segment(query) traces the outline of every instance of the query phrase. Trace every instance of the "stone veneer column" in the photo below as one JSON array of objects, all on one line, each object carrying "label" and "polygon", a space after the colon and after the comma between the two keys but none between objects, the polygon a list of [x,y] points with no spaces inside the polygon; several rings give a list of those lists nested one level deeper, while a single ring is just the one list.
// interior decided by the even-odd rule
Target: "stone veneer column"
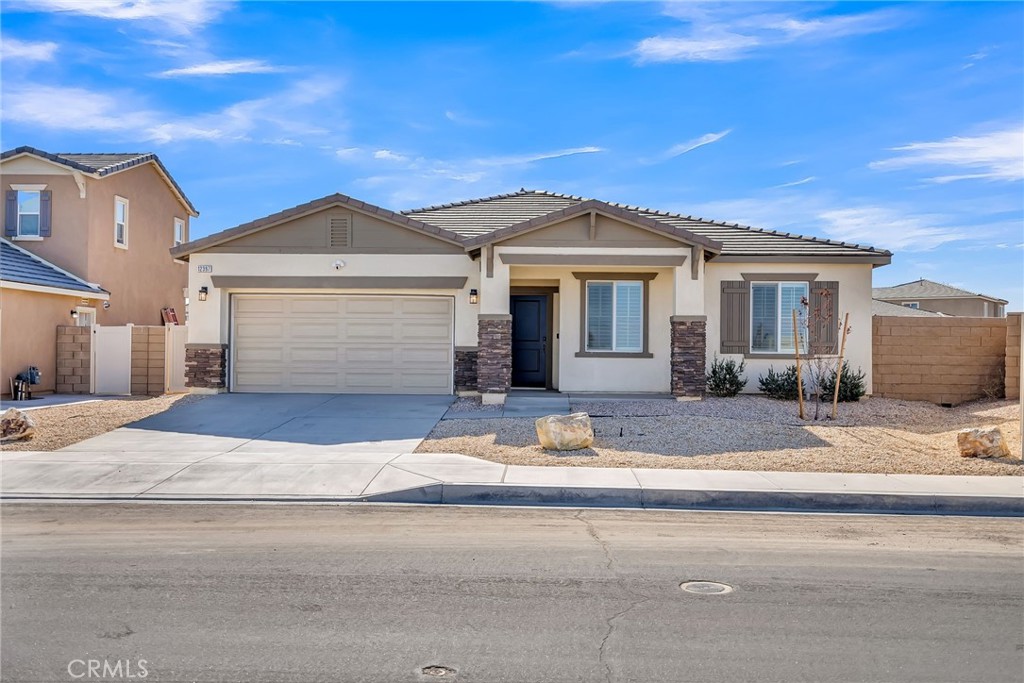
[{"label": "stone veneer column", "polygon": [[456,392],[464,391],[476,391],[478,386],[477,382],[478,350],[476,347],[455,347],[454,385]]},{"label": "stone veneer column", "polygon": [[185,352],[186,378],[186,386],[190,388],[220,391],[226,390],[227,365],[227,344],[187,344]]},{"label": "stone veneer column", "polygon": [[700,399],[704,397],[706,386],[706,316],[670,316],[671,334],[671,392],[678,399]]},{"label": "stone veneer column", "polygon": [[478,319],[477,386],[484,403],[503,403],[511,382],[511,314],[479,314]]}]

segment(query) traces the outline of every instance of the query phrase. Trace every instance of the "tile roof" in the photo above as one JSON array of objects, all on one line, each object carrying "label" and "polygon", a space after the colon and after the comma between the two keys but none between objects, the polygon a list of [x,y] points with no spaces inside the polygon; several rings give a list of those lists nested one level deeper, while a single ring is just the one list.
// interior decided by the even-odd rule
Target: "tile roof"
[{"label": "tile roof", "polygon": [[0,154],[0,161],[23,154],[29,154],[49,160],[77,170],[103,177],[146,163],[153,162],[192,214],[198,216],[198,212],[155,153],[51,153],[28,146],[21,146],[14,149],[5,151]]},{"label": "tile roof", "polygon": [[986,295],[972,292],[963,289],[921,278],[923,279],[890,287],[873,288],[873,297],[879,299],[903,299],[907,300],[937,298],[970,298],[979,297],[1004,304],[1008,301]]},{"label": "tile roof", "polygon": [[879,316],[916,317],[945,317],[943,314],[921,309],[916,309],[875,299],[872,299],[872,316]]},{"label": "tile roof", "polygon": [[65,271],[3,238],[0,238],[0,280],[25,284],[63,289],[96,294],[108,294],[103,289]]},{"label": "tile roof", "polygon": [[[612,206],[676,227],[723,245],[722,256],[844,256],[889,257],[891,252],[860,245],[751,227],[612,202],[606,202]],[[588,201],[586,197],[522,189],[518,192],[411,210],[401,212],[417,220],[446,229],[471,239]]]}]

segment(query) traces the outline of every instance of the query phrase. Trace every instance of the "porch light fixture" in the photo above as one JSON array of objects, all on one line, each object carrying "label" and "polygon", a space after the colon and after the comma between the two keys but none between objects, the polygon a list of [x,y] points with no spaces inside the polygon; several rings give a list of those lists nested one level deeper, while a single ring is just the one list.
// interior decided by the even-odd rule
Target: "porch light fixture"
[{"label": "porch light fixture", "polygon": [[479,300],[478,289],[471,289],[469,293],[469,303],[472,305],[478,304]]},{"label": "porch light fixture", "polygon": [[73,319],[77,319],[79,317],[79,313],[77,310],[73,309],[70,312],[70,314]]},{"label": "porch light fixture", "polygon": [[198,289],[198,301],[206,301],[208,296],[208,287],[204,286]]}]

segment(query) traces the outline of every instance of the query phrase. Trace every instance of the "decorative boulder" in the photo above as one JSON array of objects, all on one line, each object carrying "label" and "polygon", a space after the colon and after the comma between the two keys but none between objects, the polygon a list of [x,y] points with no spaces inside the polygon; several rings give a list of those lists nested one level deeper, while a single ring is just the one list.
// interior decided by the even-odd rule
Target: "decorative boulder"
[{"label": "decorative boulder", "polygon": [[962,457],[979,457],[983,458],[994,457],[1006,457],[1010,455],[1009,448],[1001,431],[998,427],[984,427],[986,428],[962,429],[957,436],[957,443]]},{"label": "decorative boulder", "polygon": [[35,434],[36,427],[34,421],[24,412],[16,408],[10,408],[0,416],[0,442],[6,442],[32,438]]},{"label": "decorative boulder", "polygon": [[589,415],[585,413],[576,413],[569,415],[551,415],[539,418],[535,423],[537,434],[541,445],[544,449],[563,451],[584,449],[592,445],[594,438],[594,434]]}]

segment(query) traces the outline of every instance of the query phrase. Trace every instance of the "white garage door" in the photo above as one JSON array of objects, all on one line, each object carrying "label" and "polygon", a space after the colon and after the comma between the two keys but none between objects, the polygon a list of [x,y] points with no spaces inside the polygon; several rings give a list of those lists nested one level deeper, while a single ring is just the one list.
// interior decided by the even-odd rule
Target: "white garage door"
[{"label": "white garage door", "polygon": [[440,297],[332,295],[234,295],[232,348],[233,392],[380,393],[451,394],[453,378],[453,299]]}]

